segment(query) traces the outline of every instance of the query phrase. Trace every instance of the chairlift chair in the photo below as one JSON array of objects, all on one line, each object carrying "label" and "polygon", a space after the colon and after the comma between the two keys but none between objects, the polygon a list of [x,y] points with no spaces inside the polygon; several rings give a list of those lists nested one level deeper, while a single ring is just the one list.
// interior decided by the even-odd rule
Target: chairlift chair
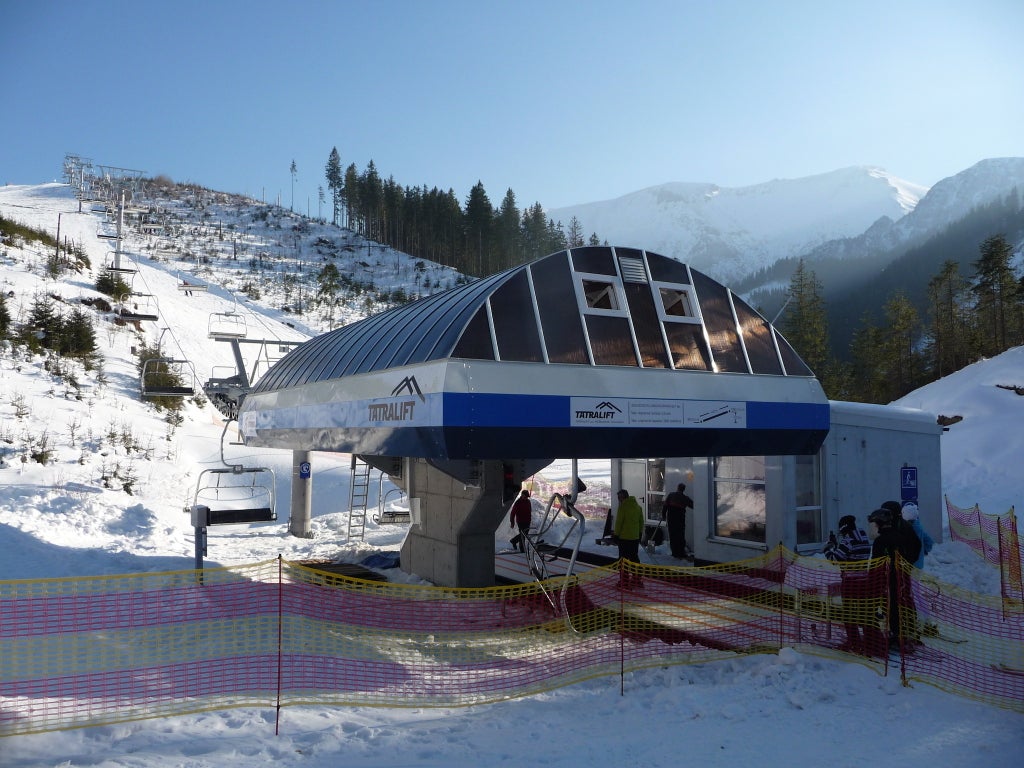
[{"label": "chairlift chair", "polygon": [[142,397],[193,397],[196,392],[196,376],[193,364],[186,360],[162,357],[145,360],[140,378],[141,391]]},{"label": "chairlift chair", "polygon": [[111,251],[107,253],[107,259],[105,263],[104,269],[109,272],[118,273],[133,274],[139,271],[133,266],[131,261],[123,256],[119,259],[115,253]]},{"label": "chairlift chair", "polygon": [[247,334],[247,326],[245,317],[232,310],[224,312],[215,312],[210,315],[208,327],[208,337],[213,339],[222,338],[245,338]]},{"label": "chairlift chair", "polygon": [[151,294],[133,293],[122,295],[118,302],[117,314],[124,320],[142,320],[155,321],[159,319],[156,297]]},{"label": "chairlift chair", "polygon": [[188,295],[195,291],[204,292],[208,290],[208,285],[188,276],[183,277],[178,272],[178,282],[177,287],[183,294]]},{"label": "chairlift chair", "polygon": [[210,525],[255,522],[270,522],[276,520],[276,480],[273,470],[268,467],[246,467],[242,465],[229,466],[204,469],[199,476],[193,500],[193,505],[203,505],[209,509],[208,520]]}]

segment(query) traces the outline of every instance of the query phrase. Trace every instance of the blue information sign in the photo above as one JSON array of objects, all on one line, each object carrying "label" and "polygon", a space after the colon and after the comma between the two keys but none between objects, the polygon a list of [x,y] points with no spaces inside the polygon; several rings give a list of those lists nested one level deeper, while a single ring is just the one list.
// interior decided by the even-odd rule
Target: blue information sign
[{"label": "blue information sign", "polygon": [[311,462],[301,462],[299,466],[299,475],[300,479],[309,479],[311,476]]},{"label": "blue information sign", "polygon": [[912,501],[916,503],[918,498],[918,471],[917,467],[905,466],[900,469],[901,501]]}]

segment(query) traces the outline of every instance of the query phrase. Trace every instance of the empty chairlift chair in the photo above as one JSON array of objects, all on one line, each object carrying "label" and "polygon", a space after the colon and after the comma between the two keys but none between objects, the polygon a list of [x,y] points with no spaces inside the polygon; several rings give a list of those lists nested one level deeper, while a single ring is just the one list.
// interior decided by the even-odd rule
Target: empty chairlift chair
[{"label": "empty chairlift chair", "polygon": [[272,469],[268,467],[246,467],[238,464],[202,470],[198,479],[193,504],[209,508],[208,521],[210,525],[255,522],[270,522],[276,520],[276,480]]},{"label": "empty chairlift chair", "polygon": [[188,360],[159,357],[144,361],[140,379],[142,397],[190,397],[196,394],[196,377],[194,366]]},{"label": "empty chairlift chair", "polygon": [[208,330],[208,337],[213,339],[228,338],[245,338],[247,334],[247,326],[245,317],[232,310],[230,311],[212,313],[209,319]]}]

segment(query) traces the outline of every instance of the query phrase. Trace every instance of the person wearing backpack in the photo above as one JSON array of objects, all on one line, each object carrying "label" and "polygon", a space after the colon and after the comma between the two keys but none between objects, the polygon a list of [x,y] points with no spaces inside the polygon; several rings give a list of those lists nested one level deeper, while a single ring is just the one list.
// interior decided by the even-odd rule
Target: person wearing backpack
[{"label": "person wearing backpack", "polygon": [[916,614],[909,586],[898,563],[897,553],[902,559],[909,560],[907,548],[913,549],[912,542],[917,542],[917,550],[921,543],[908,524],[906,529],[912,534],[912,541],[905,533],[901,513],[893,513],[891,506],[894,502],[887,502],[870,514],[868,520],[878,530],[872,545],[872,558],[888,558],[889,576],[888,580],[889,602],[888,618],[890,651],[900,649],[901,631],[901,615],[910,630],[903,647],[904,652],[918,636]]},{"label": "person wearing backpack", "polygon": [[934,541],[930,535],[924,530],[919,518],[919,510],[916,503],[909,501],[904,503],[901,515],[902,519],[911,525],[921,544],[919,555],[914,564],[916,568],[923,570],[925,556],[930,553],[934,545]]},{"label": "person wearing backpack", "polygon": [[838,520],[839,536],[831,532],[823,553],[828,560],[840,563],[840,594],[847,640],[838,649],[861,655],[870,655],[885,647],[884,639],[879,643],[879,631],[863,618],[863,609],[858,610],[858,602],[868,598],[876,591],[871,588],[870,572],[854,567],[842,567],[844,563],[866,562],[871,557],[872,545],[865,532],[857,526],[856,519],[853,515],[845,515]]},{"label": "person wearing backpack", "polygon": [[882,503],[880,507],[890,511],[892,518],[892,524],[899,537],[899,544],[898,549],[901,557],[914,565],[921,556],[922,542],[911,523],[903,518],[901,502],[890,500]]}]

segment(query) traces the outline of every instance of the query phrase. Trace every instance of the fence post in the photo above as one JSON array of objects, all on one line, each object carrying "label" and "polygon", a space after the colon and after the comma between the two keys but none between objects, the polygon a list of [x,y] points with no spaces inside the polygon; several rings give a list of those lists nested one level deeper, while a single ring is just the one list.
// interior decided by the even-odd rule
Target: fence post
[{"label": "fence post", "polygon": [[279,735],[279,729],[281,706],[282,682],[283,672],[282,668],[283,662],[283,564],[282,557],[279,553],[278,558],[278,659],[276,703],[275,726],[275,736]]}]

